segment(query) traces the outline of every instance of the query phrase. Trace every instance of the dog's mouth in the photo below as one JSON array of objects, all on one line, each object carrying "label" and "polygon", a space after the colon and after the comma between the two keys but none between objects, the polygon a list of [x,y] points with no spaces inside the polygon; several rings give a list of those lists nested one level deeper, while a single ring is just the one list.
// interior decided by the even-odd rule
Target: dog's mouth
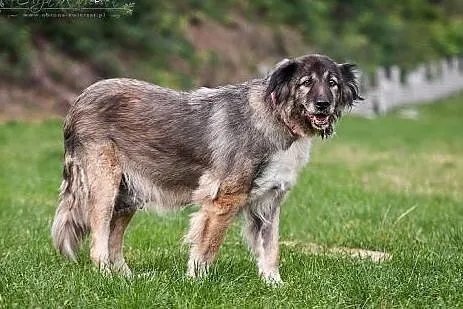
[{"label": "dog's mouth", "polygon": [[309,114],[309,118],[314,128],[321,130],[322,130],[328,127],[330,122],[330,114],[321,113],[318,113],[314,114]]}]

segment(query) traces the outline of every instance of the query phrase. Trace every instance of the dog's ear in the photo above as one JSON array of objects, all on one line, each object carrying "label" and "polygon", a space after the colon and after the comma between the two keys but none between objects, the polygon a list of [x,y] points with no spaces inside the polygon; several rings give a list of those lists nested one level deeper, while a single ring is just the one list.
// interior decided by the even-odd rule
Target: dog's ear
[{"label": "dog's ear", "polygon": [[365,100],[359,94],[359,83],[357,67],[356,64],[346,63],[344,64],[340,64],[339,66],[342,76],[343,82],[341,88],[340,104],[342,108],[348,107],[352,107],[355,102],[358,101]]},{"label": "dog's ear", "polygon": [[272,105],[279,105],[286,102],[289,98],[291,93],[291,82],[297,68],[297,64],[295,60],[284,59],[284,60],[278,63],[273,71],[270,73],[267,86],[264,97],[266,102]]}]

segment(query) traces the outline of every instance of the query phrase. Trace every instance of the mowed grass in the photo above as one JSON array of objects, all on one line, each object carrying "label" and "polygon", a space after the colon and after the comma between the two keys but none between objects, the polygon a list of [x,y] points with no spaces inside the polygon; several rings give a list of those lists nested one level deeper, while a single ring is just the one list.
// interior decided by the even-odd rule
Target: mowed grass
[{"label": "mowed grass", "polygon": [[[126,236],[125,251],[128,262],[137,276],[133,279],[101,276],[92,266],[88,257],[88,241],[81,250],[78,264],[69,262],[57,254],[52,246],[49,232],[56,205],[62,162],[62,134],[60,121],[47,121],[41,124],[7,123],[0,126],[0,307],[70,307],[110,308],[220,307],[270,308],[353,307],[462,307],[463,302],[463,96],[457,96],[436,104],[420,107],[418,120],[402,119],[398,113],[375,119],[345,117],[338,126],[338,133],[332,140],[315,142],[311,162],[303,171],[296,186],[289,195],[282,209],[281,241],[298,242],[297,246],[283,245],[281,249],[281,273],[285,284],[278,288],[269,287],[261,282],[240,233],[240,219],[232,226],[210,275],[201,281],[185,278],[187,250],[182,240],[192,208],[165,217],[140,211],[130,226]],[[306,243],[330,247],[345,247],[384,251],[392,255],[392,259],[381,263],[339,255],[308,254],[303,250]]]}]

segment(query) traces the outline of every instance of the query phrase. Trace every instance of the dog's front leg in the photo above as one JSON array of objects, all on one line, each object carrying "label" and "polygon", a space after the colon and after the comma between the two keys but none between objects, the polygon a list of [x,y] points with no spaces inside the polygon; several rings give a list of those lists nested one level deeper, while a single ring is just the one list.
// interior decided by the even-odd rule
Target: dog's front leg
[{"label": "dog's front leg", "polygon": [[193,215],[190,224],[190,229],[187,235],[187,241],[191,244],[187,275],[194,277],[204,275],[207,271],[209,266],[214,259],[223,241],[227,229],[232,222],[242,205],[246,202],[247,194],[240,193],[236,193],[219,192],[216,198],[212,200],[203,202],[202,207],[199,212]]},{"label": "dog's front leg", "polygon": [[280,205],[283,195],[284,194],[269,194],[247,206],[245,210],[245,220],[244,235],[250,248],[256,257],[259,273],[266,282],[272,284],[280,284],[282,281],[279,272],[279,223]]}]

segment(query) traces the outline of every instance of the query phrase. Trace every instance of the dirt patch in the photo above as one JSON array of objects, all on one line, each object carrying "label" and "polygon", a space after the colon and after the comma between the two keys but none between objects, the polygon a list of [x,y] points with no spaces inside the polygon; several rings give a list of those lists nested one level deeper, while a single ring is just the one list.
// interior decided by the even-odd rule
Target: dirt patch
[{"label": "dirt patch", "polygon": [[96,71],[92,69],[91,65],[76,60],[59,51],[53,49],[50,43],[43,40],[37,39],[35,54],[29,75],[24,77],[22,81],[15,81],[0,79],[0,121],[15,120],[35,121],[53,117],[60,117],[65,114],[70,104],[78,93],[83,89],[96,81],[100,79]]},{"label": "dirt patch", "polygon": [[273,28],[265,25],[252,23],[236,15],[231,17],[228,23],[224,25],[217,22],[196,17],[191,20],[187,28],[187,37],[199,53],[205,55],[210,53],[209,58],[201,68],[196,72],[197,84],[208,86],[215,86],[230,83],[245,81],[256,76],[256,73],[264,73],[284,57],[293,57],[309,53],[308,47],[304,45],[302,37],[296,32],[284,27]]},{"label": "dirt patch", "polygon": [[294,248],[308,254],[318,255],[341,256],[348,256],[354,258],[365,259],[369,259],[374,262],[377,263],[391,260],[393,255],[386,252],[369,250],[365,249],[357,248],[353,248],[338,246],[329,247],[318,244],[310,243],[305,243],[294,241],[281,241],[280,244],[290,248]]},{"label": "dirt patch", "polygon": [[9,120],[22,120],[33,121],[60,115],[61,105],[57,102],[56,98],[44,89],[34,86],[26,85],[20,85],[4,81],[0,81],[0,123]]}]

